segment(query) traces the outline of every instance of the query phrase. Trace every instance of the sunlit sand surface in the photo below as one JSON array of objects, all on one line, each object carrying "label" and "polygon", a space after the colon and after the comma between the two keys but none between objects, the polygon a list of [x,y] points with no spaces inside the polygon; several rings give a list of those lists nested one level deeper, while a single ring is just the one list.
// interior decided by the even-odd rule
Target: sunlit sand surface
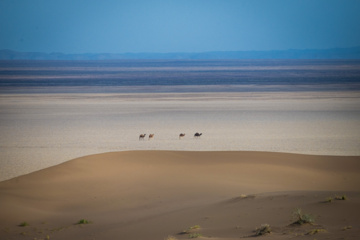
[{"label": "sunlit sand surface", "polygon": [[[134,240],[145,239],[153,240],[164,239],[170,234],[178,239],[188,239],[194,233],[202,234],[202,239],[254,239],[255,229],[264,224],[270,224],[272,231],[265,239],[357,239],[360,233],[358,211],[360,204],[360,157],[355,157],[306,155],[262,152],[236,152],[217,151],[213,152],[161,151],[128,151],[99,154],[80,158],[46,169],[6,181],[0,182],[0,239],[99,239],[103,240],[120,239]],[[310,214],[314,224],[292,225],[296,218],[292,215],[296,208],[302,209],[302,214]],[[91,224],[75,224],[82,219],[88,220]],[[27,227],[17,226],[24,222],[29,223]],[[191,227],[199,225],[199,229],[189,230]]]}]

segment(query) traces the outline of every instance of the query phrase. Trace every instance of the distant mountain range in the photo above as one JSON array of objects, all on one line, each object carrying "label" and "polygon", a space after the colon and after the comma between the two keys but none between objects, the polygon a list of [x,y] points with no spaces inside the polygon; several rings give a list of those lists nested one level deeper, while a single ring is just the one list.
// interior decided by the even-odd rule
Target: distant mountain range
[{"label": "distant mountain range", "polygon": [[127,59],[360,59],[360,46],[356,47],[348,48],[316,49],[306,49],[302,50],[298,49],[263,51],[220,51],[191,53],[182,52],[174,53],[121,53],[117,54],[107,53],[94,53],[76,54],[54,53],[30,52],[20,52],[9,50],[0,50],[0,60],[104,60]]}]

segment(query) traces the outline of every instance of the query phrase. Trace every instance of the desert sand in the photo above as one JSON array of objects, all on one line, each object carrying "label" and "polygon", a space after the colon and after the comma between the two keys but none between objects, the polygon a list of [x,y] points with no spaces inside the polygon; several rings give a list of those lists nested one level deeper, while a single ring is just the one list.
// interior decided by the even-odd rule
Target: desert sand
[{"label": "desert sand", "polygon": [[[360,141],[360,92],[256,92],[214,93],[70,94],[0,94],[0,239],[120,239],[124,240],[161,239],[187,239],[201,234],[201,239],[252,239],[262,224],[269,224],[272,230],[265,239],[357,239],[360,234]],[[315,220],[312,224],[294,225],[294,212],[298,208]],[[139,134],[155,133],[154,138],[139,141]],[[204,133],[198,140],[192,136],[195,132]],[[90,224],[76,224],[83,219]],[[185,137],[180,140],[178,135],[186,132]]]},{"label": "desert sand", "polygon": [[[75,159],[52,167],[0,182],[0,239],[89,239],[164,240],[172,236],[176,239],[187,239],[201,233],[200,239],[253,239],[256,228],[268,223],[273,231],[269,235],[258,237],[265,239],[357,239],[360,234],[360,156],[327,156],[281,153],[236,151],[124,151],[91,155]],[[293,211],[299,207],[303,213],[311,214],[315,220],[312,224],[294,225]],[[82,219],[88,220],[90,224],[75,224]],[[18,225],[25,222],[30,225],[22,227]],[[345,197],[345,200],[337,200],[336,196]]]},{"label": "desert sand", "polygon": [[[137,150],[175,150],[198,151],[259,151],[295,153],[319,155],[360,156],[360,92],[336,92],[265,92],[187,93],[77,94],[73,93],[63,94],[0,94],[0,181],[8,179],[59,164],[68,160],[88,155],[107,152]],[[154,140],[138,141],[139,134],[155,133]],[[194,132],[204,133],[199,142],[193,138]],[[185,137],[179,142],[179,133],[186,133]]]}]

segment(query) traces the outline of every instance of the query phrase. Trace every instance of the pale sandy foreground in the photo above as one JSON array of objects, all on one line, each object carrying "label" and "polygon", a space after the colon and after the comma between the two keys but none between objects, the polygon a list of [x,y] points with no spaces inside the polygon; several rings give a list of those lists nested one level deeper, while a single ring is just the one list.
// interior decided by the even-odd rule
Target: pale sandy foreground
[{"label": "pale sandy foreground", "polygon": [[[83,239],[164,240],[170,235],[178,239],[187,239],[195,233],[202,234],[201,239],[253,239],[254,230],[262,224],[270,224],[273,232],[258,239],[358,239],[360,232],[360,157],[324,156],[261,152],[236,152],[134,151],[98,154],[80,158],[30,174],[0,182],[0,239]],[[292,214],[295,208],[301,208],[304,213],[312,214],[316,220],[313,225],[290,225],[294,221]],[[90,220],[91,224],[81,225],[75,224],[81,219]],[[190,230],[188,234],[182,232],[198,224],[200,229]],[[335,196],[345,196],[347,200],[336,200]],[[24,221],[30,226],[23,227],[17,226]],[[326,202],[331,197],[333,202]]]}]

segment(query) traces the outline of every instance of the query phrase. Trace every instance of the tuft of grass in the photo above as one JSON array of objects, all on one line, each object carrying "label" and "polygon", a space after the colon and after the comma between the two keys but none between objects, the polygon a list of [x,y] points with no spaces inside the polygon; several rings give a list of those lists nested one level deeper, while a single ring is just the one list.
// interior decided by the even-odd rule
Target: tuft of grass
[{"label": "tuft of grass", "polygon": [[353,228],[351,227],[353,226],[345,226],[345,228],[344,226],[342,230],[345,231]]},{"label": "tuft of grass", "polygon": [[341,195],[343,196],[336,196],[335,199],[338,200],[347,200],[347,196],[345,195]]},{"label": "tuft of grass", "polygon": [[93,223],[91,221],[84,219],[82,219],[78,221],[77,224],[88,224]]},{"label": "tuft of grass", "polygon": [[197,238],[202,236],[202,234],[198,233],[191,233],[193,234],[189,234],[188,238]]},{"label": "tuft of grass", "polygon": [[176,240],[178,239],[173,236],[171,236],[169,235],[168,237],[163,240]]},{"label": "tuft of grass", "polygon": [[181,233],[185,234],[189,233],[193,230],[200,229],[200,225],[194,225],[194,226],[187,228],[189,229],[183,230],[183,232]]},{"label": "tuft of grass", "polygon": [[319,233],[323,233],[328,232],[324,229],[315,229],[311,230],[311,231],[306,234],[308,235],[313,235]]},{"label": "tuft of grass", "polygon": [[264,235],[271,233],[272,230],[269,224],[262,224],[260,227],[255,229],[255,235],[259,236]]},{"label": "tuft of grass", "polygon": [[19,226],[21,227],[25,227],[30,225],[30,224],[24,221],[25,222],[20,223]]},{"label": "tuft of grass", "polygon": [[295,221],[293,224],[297,224],[301,225],[306,224],[311,224],[315,222],[315,220],[313,216],[309,214],[304,214],[300,208],[298,208],[294,210],[293,214]]},{"label": "tuft of grass", "polygon": [[193,225],[195,226],[189,227],[189,230],[200,229],[200,225]]},{"label": "tuft of grass", "polygon": [[334,200],[333,199],[332,197],[328,197],[325,201],[325,202],[330,203]]}]

